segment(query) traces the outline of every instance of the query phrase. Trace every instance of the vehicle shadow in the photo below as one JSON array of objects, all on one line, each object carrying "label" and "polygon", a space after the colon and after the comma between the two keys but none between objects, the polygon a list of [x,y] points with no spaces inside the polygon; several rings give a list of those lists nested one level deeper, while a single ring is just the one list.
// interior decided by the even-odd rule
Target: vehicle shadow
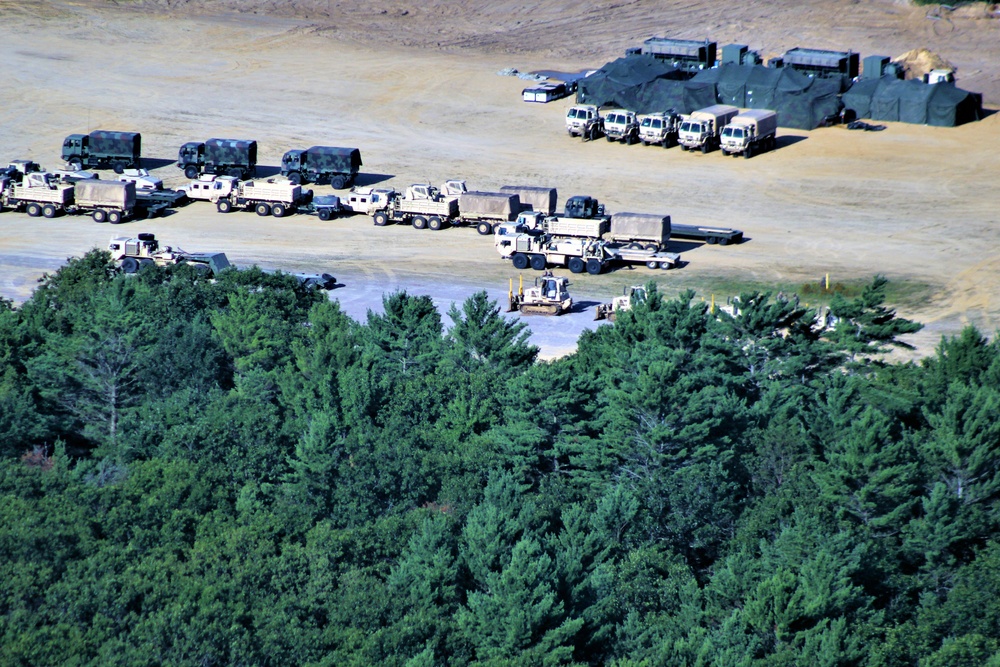
[{"label": "vehicle shadow", "polygon": [[258,164],[256,167],[256,178],[267,178],[279,175],[281,170],[280,166],[264,165]]},{"label": "vehicle shadow", "polygon": [[357,175],[354,182],[356,186],[368,187],[390,180],[396,176],[392,174],[384,174],[364,172]]},{"label": "vehicle shadow", "polygon": [[808,137],[801,135],[780,134],[775,137],[775,150],[779,150],[786,147],[791,146],[804,140]]},{"label": "vehicle shadow", "polygon": [[142,169],[153,170],[172,165],[176,165],[177,161],[176,159],[172,159],[149,157],[142,157],[141,162]]},{"label": "vehicle shadow", "polygon": [[574,301],[572,307],[566,312],[571,314],[584,312],[602,303],[597,301],[582,300],[580,301]]}]

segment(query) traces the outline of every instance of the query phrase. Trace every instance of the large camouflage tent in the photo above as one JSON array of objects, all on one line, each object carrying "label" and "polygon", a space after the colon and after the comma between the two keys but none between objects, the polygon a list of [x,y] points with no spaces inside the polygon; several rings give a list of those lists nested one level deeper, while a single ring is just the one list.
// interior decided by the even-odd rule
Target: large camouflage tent
[{"label": "large camouflage tent", "polygon": [[715,86],[709,83],[688,80],[684,81],[671,79],[657,79],[642,86],[636,96],[636,105],[633,110],[637,113],[648,113],[661,112],[671,109],[678,113],[687,113],[715,104]]},{"label": "large camouflage tent", "polygon": [[727,64],[720,67],[699,72],[691,81],[714,84],[716,92],[716,102],[745,108],[770,109],[777,111],[779,125],[783,127],[806,129],[813,129],[821,125],[826,118],[839,112],[839,82],[831,79],[813,78],[789,68],[770,68],[758,65]]},{"label": "large camouflage tent", "polygon": [[862,118],[949,127],[981,119],[982,115],[981,96],[961,89],[950,83],[926,84],[918,80],[900,80],[890,76],[874,80],[863,80],[856,83],[843,95],[844,107],[855,112],[857,117]]},{"label": "large camouflage tent", "polygon": [[636,111],[644,87],[659,79],[668,79],[679,80],[687,77],[681,70],[650,55],[637,54],[623,57],[606,64],[596,72],[578,82],[577,102],[602,106],[616,106]]}]

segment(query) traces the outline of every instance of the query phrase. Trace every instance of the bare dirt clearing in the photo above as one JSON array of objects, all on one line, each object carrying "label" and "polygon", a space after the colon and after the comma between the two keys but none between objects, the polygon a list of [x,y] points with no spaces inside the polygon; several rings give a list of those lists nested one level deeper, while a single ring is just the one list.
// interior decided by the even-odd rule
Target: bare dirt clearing
[{"label": "bare dirt clearing", "polygon": [[[707,297],[706,287],[726,280],[788,285],[815,281],[828,272],[835,281],[865,281],[875,273],[928,286],[928,299],[900,307],[901,314],[929,324],[913,341],[929,353],[940,336],[971,322],[990,334],[1000,323],[1000,255],[994,173],[1000,148],[1000,116],[953,129],[894,124],[882,133],[780,130],[778,150],[747,161],[647,147],[570,140],[561,129],[567,101],[535,106],[518,101],[523,80],[494,76],[501,67],[575,69],[601,64],[667,25],[682,27],[672,35],[737,41],[777,52],[797,45],[895,55],[925,45],[959,67],[960,85],[999,100],[997,20],[971,18],[950,36],[926,35],[924,11],[887,3],[810,5],[698,3],[666,20],[648,20],[679,7],[679,3],[628,3],[606,21],[576,5],[549,3],[534,11],[513,3],[427,4],[416,10],[397,3],[292,3],[297,19],[269,18],[274,4],[233,2],[226,6],[259,14],[188,18],[189,3],[152,3],[126,10],[94,4],[0,2],[0,53],[9,74],[0,103],[0,159],[30,158],[55,169],[64,135],[97,128],[142,131],[144,152],[168,186],[185,182],[173,161],[180,143],[215,136],[258,139],[262,164],[274,172],[285,149],[321,144],[359,146],[365,159],[363,183],[396,185],[460,177],[479,190],[517,182],[558,186],[561,198],[590,193],[615,210],[664,211],[680,223],[717,223],[744,229],[751,240],[738,247],[681,246],[686,267],[667,273],[639,269],[575,278],[574,296],[591,301],[611,299],[624,285],[656,278],[669,293],[691,286]],[[345,286],[332,294],[361,312],[384,291],[430,292],[444,301],[487,287],[501,294],[514,270],[498,259],[489,240],[463,228],[434,233],[399,227],[377,228],[361,217],[322,222],[315,217],[259,218],[251,213],[219,215],[210,204],[194,203],[161,220],[111,227],[80,217],[41,220],[9,212],[0,213],[0,295],[24,300],[41,274],[94,246],[105,247],[110,236],[146,231],[188,250],[224,250],[237,264],[332,272]],[[530,324],[559,331],[589,327],[590,312]],[[568,349],[564,338],[539,342],[550,354]],[[315,11],[338,17],[334,28]]]}]

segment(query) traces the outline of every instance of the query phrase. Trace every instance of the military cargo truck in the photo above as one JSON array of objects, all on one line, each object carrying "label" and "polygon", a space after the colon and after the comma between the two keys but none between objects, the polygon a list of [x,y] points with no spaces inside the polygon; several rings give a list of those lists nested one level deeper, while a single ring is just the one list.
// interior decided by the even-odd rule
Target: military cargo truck
[{"label": "military cargo truck", "polygon": [[232,266],[224,253],[191,253],[168,246],[161,247],[152,233],[140,233],[135,237],[115,237],[110,240],[108,248],[117,267],[123,274],[136,274],[142,267],[151,265],[164,266],[187,264],[208,275],[215,275]]},{"label": "military cargo truck", "polygon": [[141,137],[140,133],[97,130],[88,134],[71,134],[63,141],[61,157],[73,171],[85,168],[111,168],[120,175],[127,168],[137,168],[141,166]]},{"label": "military cargo truck", "polygon": [[776,139],[777,115],[773,110],[752,109],[741,113],[733,118],[722,132],[720,148],[723,154],[737,156],[741,154],[746,158],[750,158],[754,154],[774,149]]},{"label": "military cargo truck", "polygon": [[459,226],[466,225],[476,227],[478,232],[483,235],[492,234],[496,225],[509,222],[516,219],[521,210],[520,197],[516,194],[505,192],[465,192],[458,197],[459,214],[452,224]]},{"label": "military cargo truck", "polygon": [[639,124],[636,116],[633,112],[625,110],[612,110],[604,115],[603,125],[603,129],[608,142],[613,142],[619,140],[623,143],[630,145],[639,141]]},{"label": "military cargo truck", "polygon": [[256,176],[257,150],[257,142],[253,140],[239,140],[214,138],[203,142],[188,142],[180,147],[177,166],[184,171],[186,178],[194,179],[203,173],[220,175],[224,174],[244,179]]},{"label": "military cargo truck", "polygon": [[356,148],[346,148],[323,146],[314,146],[305,150],[296,149],[287,151],[282,158],[281,174],[289,179],[293,184],[328,181],[334,189],[342,189],[352,185],[362,163],[360,150]]},{"label": "military cargo truck", "polygon": [[109,181],[89,179],[79,181],[74,184],[74,196],[76,208],[83,211],[90,211],[94,222],[109,222],[113,224],[119,223],[131,215],[136,205],[136,193],[135,184],[131,182]]},{"label": "military cargo truck", "polygon": [[23,210],[30,216],[52,218],[63,213],[90,212],[95,222],[120,223],[131,215],[136,205],[135,184],[91,179],[85,179],[72,184],[62,182],[52,174],[45,172],[36,172],[24,175],[22,183],[10,183],[0,195],[4,206],[18,210]]},{"label": "military cargo truck", "polygon": [[609,266],[615,263],[633,264],[641,263],[652,269],[669,269],[675,266],[681,257],[675,253],[630,249],[601,239],[560,237],[535,231],[512,234],[495,234],[495,248],[502,258],[511,260],[514,268],[521,270],[530,267],[535,270],[544,270],[550,265],[565,266],[573,273],[587,272],[593,275],[600,274]]},{"label": "military cargo truck", "polygon": [[[235,209],[253,210],[260,216],[272,215],[279,218],[296,211],[298,204],[307,205],[312,198],[312,190],[303,192],[301,186],[273,179],[244,181],[227,180],[218,181],[220,188],[214,201],[219,213],[227,213]],[[229,189],[226,193],[227,183]]]},{"label": "military cargo truck", "polygon": [[596,139],[603,134],[603,120],[597,107],[592,105],[578,105],[570,108],[566,117],[566,129],[570,137],[580,136],[584,141]]},{"label": "military cargo truck", "polygon": [[639,131],[639,138],[645,146],[653,144],[659,145],[667,149],[678,144],[678,133],[681,121],[681,116],[671,110],[663,113],[656,113],[640,116]]},{"label": "military cargo truck", "polygon": [[402,194],[396,193],[383,199],[373,214],[373,221],[376,226],[384,226],[391,222],[398,223],[409,223],[416,229],[429,228],[433,230],[439,230],[451,224],[458,216],[458,200],[454,198],[443,198],[437,193],[437,189],[427,184],[416,184],[411,186]]},{"label": "military cargo truck", "polygon": [[703,154],[718,147],[720,143],[721,132],[731,119],[740,112],[736,106],[718,104],[695,111],[684,118],[679,129],[678,140],[683,151],[689,150],[700,149]]}]

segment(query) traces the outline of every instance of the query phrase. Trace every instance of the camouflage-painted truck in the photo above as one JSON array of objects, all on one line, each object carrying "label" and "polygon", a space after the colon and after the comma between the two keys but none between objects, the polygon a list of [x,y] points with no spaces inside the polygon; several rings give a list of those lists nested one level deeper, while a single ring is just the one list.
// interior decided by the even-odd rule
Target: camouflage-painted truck
[{"label": "camouflage-painted truck", "polygon": [[66,137],[63,143],[61,157],[73,171],[85,168],[110,168],[120,175],[127,168],[137,168],[141,166],[141,134],[132,132],[97,130],[88,134],[72,134]]},{"label": "camouflage-painted truck", "polygon": [[188,142],[180,146],[177,166],[184,171],[186,178],[195,179],[203,173],[221,175],[229,175],[236,178],[247,179],[256,175],[257,155],[257,142],[253,140],[241,140],[212,138],[204,142]]},{"label": "camouflage-painted truck", "polygon": [[287,151],[282,158],[281,175],[286,177],[294,184],[328,181],[335,190],[352,186],[362,164],[360,149],[324,146],[314,146],[306,150],[295,149]]}]

